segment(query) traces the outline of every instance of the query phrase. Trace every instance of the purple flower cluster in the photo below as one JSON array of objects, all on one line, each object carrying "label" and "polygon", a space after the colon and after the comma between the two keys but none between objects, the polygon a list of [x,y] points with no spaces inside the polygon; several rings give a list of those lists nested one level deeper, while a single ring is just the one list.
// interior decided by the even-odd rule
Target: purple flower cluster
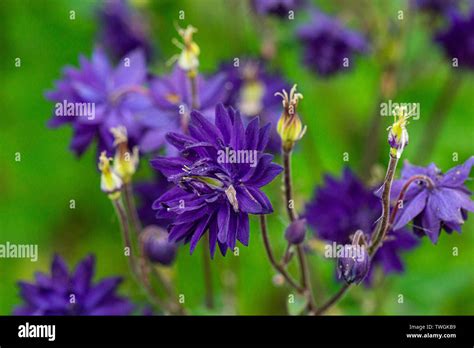
[{"label": "purple flower cluster", "polygon": [[[167,135],[168,141],[180,151],[180,157],[159,157],[151,161],[152,166],[168,178],[175,186],[157,199],[153,206],[157,211],[157,219],[171,219],[169,240],[189,242],[191,253],[195,248],[199,240],[208,232],[209,248],[213,257],[217,243],[224,256],[229,247],[233,251],[237,240],[247,246],[249,241],[249,214],[267,214],[273,211],[272,205],[260,188],[272,181],[283,170],[279,165],[272,163],[273,156],[262,152],[265,148],[269,138],[269,124],[260,129],[258,117],[254,119],[245,128],[239,113],[231,108],[225,109],[221,104],[216,107],[215,123],[211,123],[204,115],[194,110],[191,114],[191,122],[189,126],[189,135],[171,133]],[[246,154],[247,158],[253,157],[253,161],[237,161],[223,156],[229,154]]]},{"label": "purple flower cluster", "polygon": [[461,226],[467,218],[467,211],[474,212],[474,204],[470,197],[471,193],[465,186],[465,181],[469,179],[469,174],[474,163],[474,155],[464,163],[451,169],[444,174],[433,163],[426,167],[418,167],[405,162],[401,175],[401,179],[394,181],[391,193],[391,198],[394,204],[398,204],[397,200],[403,188],[412,177],[419,177],[408,188],[404,197],[403,207],[399,210],[392,229],[397,230],[402,228],[413,220],[413,231],[419,235],[427,235],[433,243],[437,242],[442,229],[449,233],[455,230],[461,233]]},{"label": "purple flower cluster", "polygon": [[14,315],[81,315],[85,316],[92,315],[130,315],[134,307],[130,301],[116,294],[118,285],[123,281],[120,277],[105,278],[96,284],[92,282],[95,269],[95,259],[91,254],[79,263],[74,271],[70,273],[67,266],[61,257],[55,255],[51,268],[51,276],[40,272],[35,273],[35,283],[19,282],[20,294],[25,303],[14,310]]},{"label": "purple flower cluster", "polygon": [[314,10],[311,14],[310,23],[305,24],[300,27],[297,34],[300,41],[302,42],[304,51],[303,56],[304,63],[312,70],[322,76],[327,77],[353,66],[354,53],[367,53],[369,45],[362,35],[346,28],[335,18],[329,16],[321,12]]},{"label": "purple flower cluster", "polygon": [[129,140],[132,145],[139,144],[144,127],[140,120],[150,109],[150,99],[143,94],[143,87],[146,77],[146,63],[142,51],[133,51],[114,68],[101,48],[95,48],[90,61],[81,55],[79,69],[67,67],[63,71],[63,78],[57,82],[54,90],[47,92],[47,98],[56,103],[54,116],[48,124],[52,127],[69,124],[73,127],[74,135],[70,145],[72,151],[80,156],[96,138],[99,152],[105,150],[110,153],[113,149],[113,137],[109,129],[122,125],[126,127]]},{"label": "purple flower cluster", "polygon": [[100,27],[99,36],[99,41],[114,58],[119,59],[131,52],[137,49],[141,49],[149,61],[153,52],[146,24],[146,19],[142,16],[135,12],[126,0],[107,0],[98,12],[98,18]]},{"label": "purple flower cluster", "polygon": [[[381,206],[379,198],[373,194],[373,190],[366,188],[350,169],[346,168],[340,180],[327,175],[324,186],[318,187],[311,202],[307,204],[304,214],[310,226],[314,229],[317,236],[323,240],[340,244],[351,244],[353,235],[359,230],[363,231],[369,241],[377,220],[381,215]],[[413,249],[417,244],[417,239],[404,229],[396,231],[389,231],[390,238],[383,245],[375,255],[372,261],[372,265],[381,265],[385,273],[402,272],[404,268],[399,255],[401,251]],[[370,271],[368,277],[370,281]]]},{"label": "purple flower cluster", "polygon": [[446,56],[451,60],[456,59],[460,68],[474,69],[474,45],[472,44],[474,40],[474,8],[470,12],[467,16],[463,16],[459,11],[452,11],[449,16],[450,22],[449,27],[443,31],[439,32],[435,37],[436,42],[440,44],[444,50]]}]

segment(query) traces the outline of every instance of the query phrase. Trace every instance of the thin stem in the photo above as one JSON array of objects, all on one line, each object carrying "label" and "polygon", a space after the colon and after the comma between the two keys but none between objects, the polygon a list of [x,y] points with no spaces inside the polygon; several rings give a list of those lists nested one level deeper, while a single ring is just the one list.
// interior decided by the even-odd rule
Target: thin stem
[{"label": "thin stem", "polygon": [[[207,251],[207,245],[210,243],[203,243],[203,253],[202,251],[203,259],[203,271],[204,275],[205,293],[205,303],[207,308],[210,309],[214,308],[214,298],[213,294],[212,275],[212,271],[210,261],[210,255]],[[205,235],[208,241],[208,234]]]},{"label": "thin stem", "polygon": [[135,230],[138,236],[140,234],[142,230],[142,226],[137,212],[135,201],[133,194],[133,186],[131,182],[124,184],[125,188],[124,189],[125,202],[128,211],[131,216],[131,220]]},{"label": "thin stem", "polygon": [[455,98],[460,88],[462,79],[461,74],[455,73],[451,73],[448,77],[443,86],[441,91],[436,100],[433,107],[426,126],[427,127],[423,133],[414,162],[417,163],[421,163],[424,159],[429,158],[434,148],[435,142],[439,139],[439,135],[443,127],[442,127],[450,109],[454,103]]},{"label": "thin stem", "polygon": [[382,243],[384,239],[388,229],[389,216],[390,212],[390,195],[392,183],[394,178],[395,172],[398,162],[398,157],[390,155],[389,165],[388,166],[387,171],[384,182],[382,196],[382,215],[380,223],[379,223],[373,238],[371,244],[368,249],[369,255],[373,255],[377,249]]},{"label": "thin stem", "polygon": [[133,276],[136,282],[143,285],[146,291],[147,296],[150,300],[152,302],[159,306],[165,312],[169,310],[165,302],[160,299],[154,292],[146,278],[143,277],[144,275],[137,267],[134,256],[131,246],[131,242],[129,230],[129,224],[127,215],[122,203],[119,199],[115,200],[112,200],[112,202],[119,220],[120,225],[125,246],[129,249],[130,255],[128,258],[130,268]]},{"label": "thin stem", "polygon": [[[294,205],[291,177],[291,150],[285,150],[284,148],[283,153],[284,175],[284,185],[286,205],[288,215],[291,222],[292,222],[298,218]],[[306,260],[306,256],[304,249],[302,245],[298,245],[296,249],[301,273],[301,284],[304,289],[308,299],[308,307],[311,311],[315,311],[316,306],[314,300],[309,273],[308,265]]]},{"label": "thin stem", "polygon": [[317,310],[316,310],[315,314],[317,315],[321,315],[322,314],[332,306],[339,301],[351,286],[351,284],[344,284],[344,286],[340,288],[340,290]]},{"label": "thin stem", "polygon": [[299,285],[291,276],[283,266],[277,262],[274,256],[269,239],[266,221],[266,215],[260,215],[260,222],[261,230],[265,248],[270,262],[275,269],[277,271],[284,277],[288,284],[294,288],[300,293],[304,293],[304,288]]}]

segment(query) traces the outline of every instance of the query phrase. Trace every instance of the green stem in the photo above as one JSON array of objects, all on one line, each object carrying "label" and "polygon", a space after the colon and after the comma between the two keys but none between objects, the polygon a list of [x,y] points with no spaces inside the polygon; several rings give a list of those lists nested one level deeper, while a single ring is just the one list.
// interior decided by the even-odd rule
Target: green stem
[{"label": "green stem", "polygon": [[[205,302],[207,309],[214,309],[214,297],[213,292],[212,275],[212,271],[210,261],[210,253],[208,253],[208,243],[203,243],[202,256],[203,254],[203,269],[205,289]],[[208,240],[208,234],[205,235],[208,242]]]}]

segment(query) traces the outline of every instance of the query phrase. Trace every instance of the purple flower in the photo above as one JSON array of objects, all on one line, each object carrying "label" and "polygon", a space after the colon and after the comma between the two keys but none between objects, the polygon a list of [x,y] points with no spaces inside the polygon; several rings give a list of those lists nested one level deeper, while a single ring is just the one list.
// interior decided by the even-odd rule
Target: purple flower
[{"label": "purple flower", "polygon": [[260,15],[274,15],[282,18],[288,16],[290,10],[294,10],[300,7],[304,4],[304,0],[252,0],[251,4],[256,13]]},{"label": "purple flower", "polygon": [[421,11],[424,11],[435,14],[445,14],[451,10],[456,8],[459,3],[459,0],[412,0],[411,3],[414,8]]},{"label": "purple flower", "polygon": [[467,218],[467,211],[474,212],[474,204],[470,197],[471,193],[465,186],[465,182],[469,177],[470,170],[474,164],[474,155],[463,164],[455,167],[444,174],[437,168],[435,164],[431,164],[427,167],[418,167],[405,162],[401,175],[401,179],[394,181],[391,193],[391,198],[396,204],[401,190],[407,181],[416,174],[426,176],[430,179],[429,183],[420,179],[411,184],[405,194],[403,206],[397,213],[393,228],[395,230],[402,228],[409,222],[413,220],[414,232],[420,235],[427,235],[433,243],[437,243],[442,228],[449,233],[455,230],[461,233],[461,226]]},{"label": "purple flower", "polygon": [[169,241],[168,238],[168,233],[163,229],[157,226],[151,225],[144,229],[142,233],[143,236],[144,250],[148,258],[153,262],[168,266],[172,264],[176,256],[177,244]]},{"label": "purple flower", "polygon": [[179,131],[186,132],[187,125],[191,109],[196,109],[211,120],[213,119],[213,112],[216,105],[225,100],[227,91],[224,87],[225,83],[225,74],[220,73],[206,78],[198,74],[196,86],[197,88],[197,107],[192,107],[192,92],[191,83],[187,72],[183,70],[176,65],[171,73],[167,76],[154,78],[150,84],[151,94],[155,108],[152,115],[144,120],[149,129],[145,134],[142,143],[142,148],[146,151],[152,151],[157,149],[165,144],[165,134],[172,131]]},{"label": "purple flower", "polygon": [[347,245],[349,246],[348,250],[354,255],[356,255],[358,249],[361,256],[346,256],[338,258],[337,273],[338,279],[343,279],[347,284],[356,283],[360,283],[366,277],[370,267],[370,258],[367,252],[364,248],[357,249],[355,245]]},{"label": "purple flower", "polygon": [[139,48],[144,52],[147,59],[150,59],[152,54],[152,46],[148,35],[148,31],[146,27],[146,19],[132,9],[126,0],[108,0],[99,11],[98,16],[100,26],[99,41],[116,59],[120,59],[128,53]]},{"label": "purple flower", "polygon": [[51,101],[56,102],[54,115],[49,124],[52,128],[68,123],[73,127],[74,134],[70,147],[76,154],[81,155],[96,137],[99,151],[106,150],[110,153],[113,153],[113,137],[109,129],[121,125],[126,127],[129,139],[132,145],[138,144],[144,128],[139,121],[149,109],[150,105],[149,98],[142,94],[146,75],[146,68],[144,56],[140,51],[134,51],[115,68],[113,68],[101,48],[95,48],[90,61],[81,55],[79,69],[67,67],[63,70],[63,78],[57,82],[54,90],[47,92],[46,97]]},{"label": "purple flower", "polygon": [[235,107],[240,110],[241,114],[247,116],[244,121],[247,123],[254,117],[259,116],[262,123],[272,123],[270,139],[267,150],[273,152],[278,152],[281,148],[281,140],[276,130],[276,126],[281,113],[281,99],[275,97],[275,93],[290,89],[290,85],[277,74],[269,73],[265,68],[263,61],[252,59],[241,60],[238,68],[231,64],[223,65],[221,69],[227,74],[227,85],[230,90],[228,97],[225,104]]},{"label": "purple flower", "polygon": [[[358,230],[362,230],[365,235],[365,239],[369,240],[378,219],[381,215],[381,206],[379,198],[373,194],[373,190],[366,188],[362,182],[356,177],[350,169],[346,168],[341,179],[339,180],[328,175],[325,178],[325,185],[316,189],[313,200],[306,205],[305,216],[309,224],[315,231],[317,236],[324,240],[341,244],[350,244],[352,235]],[[401,251],[413,249],[417,244],[418,240],[405,230],[389,231],[389,238],[375,254],[372,260],[372,265],[381,265],[385,273],[402,272],[404,268],[399,255]],[[366,279],[370,280],[372,267]]]},{"label": "purple flower", "polygon": [[267,214],[273,211],[272,204],[260,189],[273,180],[282,170],[279,165],[272,163],[273,156],[262,152],[268,142],[269,134],[269,124],[260,129],[258,117],[251,121],[247,127],[244,126],[239,112],[219,104],[215,112],[215,124],[211,122],[199,112],[192,111],[188,135],[173,133],[167,135],[167,140],[180,151],[181,157],[159,157],[151,161],[152,166],[163,173],[175,186],[157,199],[153,206],[157,211],[157,218],[173,219],[169,229],[169,240],[190,242],[190,249],[192,253],[203,234],[208,233],[209,247],[213,257],[217,243],[221,251],[224,256],[228,248],[233,250],[238,239],[244,246],[249,244],[249,214]]},{"label": "purple flower", "polygon": [[354,53],[365,53],[368,49],[368,44],[364,37],[358,33],[346,28],[335,18],[326,15],[318,11],[312,11],[311,22],[301,26],[298,30],[298,36],[304,47],[303,61],[308,67],[322,76],[326,77],[353,66],[353,59]]},{"label": "purple flower", "polygon": [[462,16],[460,12],[454,11],[450,13],[450,24],[448,28],[435,36],[435,40],[442,46],[448,59],[457,59],[458,65],[463,68],[474,69],[474,10],[473,8],[466,18]]},{"label": "purple flower", "polygon": [[122,281],[121,277],[114,277],[106,278],[95,284],[92,281],[95,269],[95,259],[93,255],[88,256],[78,264],[74,272],[69,273],[68,268],[63,259],[55,254],[51,268],[51,276],[38,271],[35,275],[36,284],[19,281],[20,295],[26,303],[14,309],[14,315],[130,315],[133,309],[131,302],[116,293],[117,288]]}]

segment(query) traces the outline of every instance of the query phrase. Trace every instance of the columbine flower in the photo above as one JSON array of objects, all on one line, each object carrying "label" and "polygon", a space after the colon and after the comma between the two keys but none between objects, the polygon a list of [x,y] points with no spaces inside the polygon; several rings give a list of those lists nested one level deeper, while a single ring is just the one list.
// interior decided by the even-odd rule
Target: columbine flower
[{"label": "columbine flower", "polygon": [[370,266],[370,257],[366,249],[367,247],[364,234],[361,230],[357,230],[352,240],[352,244],[345,246],[348,253],[351,253],[346,256],[338,258],[337,275],[339,279],[344,279],[345,282],[349,284],[354,283],[360,283],[368,274]]},{"label": "columbine flower", "polygon": [[296,111],[299,99],[303,99],[303,95],[300,93],[296,93],[296,89],[297,85],[296,84],[292,87],[289,96],[285,89],[284,91],[275,93],[275,96],[282,96],[283,113],[281,115],[277,125],[277,131],[282,141],[282,146],[285,151],[291,150],[296,142],[301,139],[306,131],[306,126],[303,127],[301,120]]},{"label": "columbine flower", "polygon": [[399,209],[392,229],[396,230],[402,228],[413,219],[413,229],[419,235],[427,235],[433,243],[437,243],[442,228],[450,234],[453,230],[461,232],[461,226],[467,218],[467,211],[474,212],[474,204],[470,198],[471,192],[463,185],[469,177],[470,170],[474,164],[474,156],[468,159],[464,164],[454,167],[444,174],[437,168],[435,164],[431,164],[427,167],[418,167],[405,162],[400,179],[393,182],[391,194],[391,198],[395,203],[406,181],[415,175],[423,175],[428,177],[430,181],[417,180],[414,184],[410,185],[403,201],[403,208]]},{"label": "columbine flower", "polygon": [[[260,129],[258,117],[245,128],[239,113],[231,108],[226,109],[220,104],[216,107],[215,124],[211,123],[199,112],[192,112],[188,135],[173,133],[167,135],[167,140],[180,151],[181,157],[168,158],[160,157],[151,161],[152,166],[163,173],[175,186],[156,200],[153,207],[157,212],[157,218],[171,219],[169,240],[190,242],[190,250],[193,251],[201,237],[208,231],[210,252],[214,256],[216,243],[224,256],[228,248],[233,250],[238,239],[243,245],[248,245],[249,237],[249,225],[248,214],[267,214],[273,211],[272,205],[260,188],[273,180],[282,170],[279,165],[272,163],[272,155],[262,153],[269,138],[269,124]],[[242,154],[255,161],[236,161],[221,155],[230,152]]]},{"label": "columbine flower", "polygon": [[136,145],[133,149],[133,152],[131,152],[128,146],[127,129],[122,126],[110,129],[115,139],[114,146],[116,146],[116,151],[113,164],[115,173],[116,173],[120,176],[124,183],[129,183],[136,171],[138,165],[139,159],[138,148]]},{"label": "columbine flower", "polygon": [[[337,19],[328,16],[320,12],[312,11],[311,23],[306,24],[299,28],[298,32],[298,36],[304,47],[304,63],[310,68],[322,76],[328,76],[353,66],[353,59],[354,53],[362,53],[366,52],[368,48],[368,44],[364,38],[358,33],[345,28]],[[349,59],[349,67],[344,66],[345,59]]]},{"label": "columbine flower", "polygon": [[123,183],[121,178],[115,171],[112,167],[110,162],[113,158],[108,158],[104,150],[99,157],[99,162],[98,167],[101,172],[101,190],[106,193],[107,193],[109,198],[113,200],[116,200],[120,198],[120,194]]},{"label": "columbine flower", "polygon": [[178,33],[181,38],[183,42],[182,43],[174,38],[172,42],[182,51],[179,55],[172,58],[173,60],[177,59],[177,63],[180,68],[184,70],[189,72],[196,71],[199,65],[199,57],[200,51],[199,47],[193,40],[193,34],[197,32],[196,28],[190,25],[185,28],[177,28]]},{"label": "columbine flower", "polygon": [[402,153],[404,149],[408,144],[409,138],[408,132],[406,128],[410,115],[407,114],[407,108],[399,108],[396,115],[394,115],[394,122],[392,126],[388,127],[389,133],[388,138],[388,142],[390,146],[390,153],[393,157],[400,158]]},{"label": "columbine flower", "polygon": [[172,264],[176,256],[177,247],[176,243],[170,242],[168,239],[168,235],[167,231],[157,226],[152,225],[145,228],[142,233],[142,241],[144,246],[144,250],[148,258],[153,262],[158,263],[162,265],[168,266]]},{"label": "columbine flower", "polygon": [[257,14],[262,15],[275,15],[282,18],[288,16],[290,10],[294,10],[302,6],[305,0],[252,0],[251,4]]},{"label": "columbine flower", "polygon": [[290,224],[287,228],[285,232],[285,238],[290,244],[294,244],[295,245],[300,244],[304,241],[306,233],[306,219],[302,218],[304,219],[297,219]]},{"label": "columbine flower", "polygon": [[152,54],[152,46],[148,34],[146,18],[133,10],[126,0],[108,0],[99,11],[98,18],[100,27],[99,38],[100,43],[118,60],[128,53],[136,49],[141,49],[149,60]]},{"label": "columbine flower", "polygon": [[450,25],[446,30],[441,32],[436,35],[435,40],[444,48],[445,54],[450,60],[456,58],[458,63],[459,67],[463,68],[474,69],[474,51],[472,47],[472,43],[474,39],[474,9],[471,9],[470,13],[465,18],[460,12],[454,12],[450,13]]},{"label": "columbine flower", "polygon": [[274,96],[276,92],[290,88],[289,84],[285,81],[277,74],[269,73],[265,67],[264,62],[254,59],[240,60],[239,68],[231,64],[226,64],[220,69],[227,74],[227,83],[226,85],[229,89],[228,97],[225,104],[235,107],[240,110],[241,114],[248,117],[244,118],[248,122],[254,117],[259,116],[263,123],[272,122],[270,138],[267,148],[268,151],[277,152],[281,149],[281,140],[276,130],[276,126],[279,117],[281,105],[278,99]]},{"label": "columbine flower", "polygon": [[69,273],[67,266],[61,257],[55,255],[52,263],[50,276],[41,272],[35,274],[36,283],[19,282],[20,295],[26,303],[14,309],[14,315],[79,315],[83,316],[94,315],[130,315],[134,307],[130,301],[120,296],[116,292],[119,285],[123,280],[119,277],[106,278],[95,284],[91,281],[95,272],[95,259],[91,254],[78,264],[74,272]]},{"label": "columbine flower", "polygon": [[[380,199],[374,195],[372,190],[366,188],[360,180],[354,175],[350,169],[345,168],[343,178],[339,180],[328,175],[325,179],[325,185],[316,189],[313,200],[307,204],[304,214],[309,224],[315,231],[317,236],[323,240],[340,244],[346,244],[351,243],[351,236],[358,230],[362,230],[365,234],[365,239],[369,240],[381,213]],[[417,239],[405,230],[389,231],[389,239],[384,242],[371,261],[373,266],[380,265],[385,273],[402,272],[404,268],[398,253],[414,248],[417,244]],[[370,281],[372,268],[365,280]]]},{"label": "columbine flower", "polygon": [[[143,137],[140,146],[143,151],[147,152],[155,150],[165,144],[164,138],[165,134],[171,131],[186,131],[189,115],[192,109],[191,84],[186,72],[177,66],[175,66],[171,74],[167,76],[154,78],[150,84],[150,91],[154,106],[153,114],[142,121],[148,128]],[[197,98],[198,110],[211,120],[214,116],[213,113],[216,105],[224,100],[226,96],[225,81],[225,74],[219,73],[213,76],[205,77],[198,75],[196,77],[196,85],[199,92]]]},{"label": "columbine flower", "polygon": [[[81,155],[96,137],[97,137],[99,150],[106,150],[111,154],[113,150],[113,139],[110,128],[122,125],[127,129],[129,139],[133,144],[137,144],[143,131],[143,126],[139,121],[143,113],[148,111],[150,106],[148,98],[143,93],[143,86],[146,76],[146,69],[144,55],[139,51],[133,52],[115,68],[112,67],[102,50],[98,48],[94,50],[91,62],[80,56],[80,69],[69,67],[65,68],[63,79],[56,83],[56,89],[47,93],[47,99],[56,102],[56,112],[48,125],[55,127],[69,122],[74,130],[74,136],[70,146],[76,154]],[[84,110],[94,111],[92,115],[84,114]],[[62,115],[58,115],[58,107],[62,108]],[[63,109],[62,104],[67,104]]]}]

